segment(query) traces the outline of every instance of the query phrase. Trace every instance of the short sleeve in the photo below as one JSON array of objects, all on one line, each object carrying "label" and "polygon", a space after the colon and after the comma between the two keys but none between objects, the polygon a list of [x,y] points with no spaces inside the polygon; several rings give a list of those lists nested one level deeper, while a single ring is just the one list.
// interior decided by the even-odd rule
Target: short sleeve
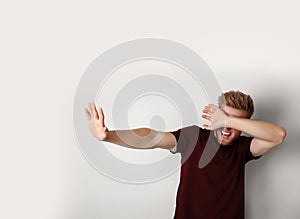
[{"label": "short sleeve", "polygon": [[243,151],[245,158],[245,163],[246,163],[252,160],[256,160],[262,157],[260,156],[254,156],[250,150],[250,146],[253,139],[253,137],[243,137],[243,145],[244,153]]},{"label": "short sleeve", "polygon": [[175,152],[171,151],[170,152],[174,154],[176,153],[180,153],[182,156],[183,157],[191,150],[195,147],[196,143],[197,140],[199,136],[200,129],[198,126],[192,125],[194,126],[190,126],[179,129],[175,131],[169,132],[175,136],[177,143],[176,151]]},{"label": "short sleeve", "polygon": [[178,130],[170,132],[170,133],[174,135],[176,139],[176,145],[177,143],[176,150],[175,152],[171,151],[170,152],[174,154],[178,153],[182,153],[185,149],[186,141],[185,137],[182,136],[181,139],[181,141],[179,145],[179,140],[182,129],[178,129]]}]

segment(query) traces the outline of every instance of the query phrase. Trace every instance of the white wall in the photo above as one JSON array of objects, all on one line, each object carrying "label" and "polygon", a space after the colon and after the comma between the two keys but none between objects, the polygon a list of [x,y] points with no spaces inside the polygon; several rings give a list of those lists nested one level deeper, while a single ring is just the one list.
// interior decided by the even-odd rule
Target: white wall
[{"label": "white wall", "polygon": [[170,39],[186,45],[198,53],[211,67],[223,89],[240,89],[251,94],[256,102],[255,118],[268,120],[282,125],[287,129],[288,135],[285,143],[257,162],[253,162],[247,166],[246,201],[246,214],[248,219],[265,218],[275,219],[288,218],[299,218],[300,189],[299,191],[300,176],[299,117],[300,105],[298,101],[300,74],[300,32],[298,26],[300,16],[298,12],[299,4],[295,1],[196,1],[188,2],[160,1],[50,1],[46,2],[29,0],[1,3],[0,12],[1,34],[0,64],[1,80],[1,147],[0,168],[1,172],[0,191],[1,218],[45,218],[49,219],[104,218],[171,218],[174,210],[175,194],[178,182],[178,173],[155,183],[140,185],[123,184],[107,178],[97,172],[87,161],[81,153],[74,136],[72,117],[72,108],[76,88],[81,77],[89,64],[104,51],[122,42],[143,37],[153,37]]}]

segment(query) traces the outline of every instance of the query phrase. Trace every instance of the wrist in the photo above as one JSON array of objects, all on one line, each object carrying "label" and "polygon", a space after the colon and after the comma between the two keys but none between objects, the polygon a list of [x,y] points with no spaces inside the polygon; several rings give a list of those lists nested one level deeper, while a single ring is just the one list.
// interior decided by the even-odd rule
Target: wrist
[{"label": "wrist", "polygon": [[228,128],[232,128],[232,122],[234,121],[231,121],[235,118],[233,116],[227,115],[226,116],[224,121],[225,125],[224,123],[225,126],[224,127]]},{"label": "wrist", "polygon": [[105,128],[105,129],[95,135],[96,138],[100,141],[104,141],[109,142],[109,138],[112,137],[111,134],[111,132],[106,129],[108,128]]}]

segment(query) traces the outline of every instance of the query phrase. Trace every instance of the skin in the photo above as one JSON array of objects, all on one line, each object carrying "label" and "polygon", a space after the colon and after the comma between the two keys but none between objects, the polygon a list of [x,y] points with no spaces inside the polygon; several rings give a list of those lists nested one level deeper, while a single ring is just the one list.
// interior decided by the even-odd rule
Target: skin
[{"label": "skin", "polygon": [[[215,135],[219,143],[223,146],[230,146],[240,135],[242,131],[254,137],[250,146],[250,150],[254,156],[259,156],[265,154],[284,141],[286,134],[285,129],[277,125],[263,121],[249,119],[246,111],[240,110],[227,106],[220,108],[212,104],[210,104],[204,107],[202,117],[210,122],[210,125],[204,123],[203,128],[210,130],[214,130]],[[98,140],[105,141],[126,147],[144,149],[159,148],[176,151],[176,139],[174,135],[168,132],[161,132],[149,129],[150,128],[140,128],[131,130],[109,131],[104,122],[104,114],[101,106],[97,110],[94,102],[90,102],[88,108],[84,109],[88,121],[88,125],[91,132]]]},{"label": "skin", "polygon": [[159,148],[171,150],[171,149],[175,150],[176,140],[173,134],[166,132],[161,132],[149,129],[150,128],[141,128],[130,130],[121,130],[109,131],[104,122],[104,115],[103,111],[101,107],[98,108],[98,112],[96,109],[95,102],[90,102],[88,108],[84,109],[88,121],[88,125],[91,132],[98,140],[113,143],[124,147],[133,148],[144,149]]},{"label": "skin", "polygon": [[[218,141],[222,146],[226,146],[230,145],[240,136],[241,132],[240,130],[234,129],[226,126],[225,122],[221,122],[220,127],[220,128],[215,127],[214,134]],[[238,118],[247,118],[249,114],[245,111],[235,109],[231,107],[225,106],[226,107],[221,107],[224,112],[220,111],[220,118],[221,116],[223,117],[219,120],[226,120],[226,116],[230,116]],[[212,122],[211,113],[210,111],[213,109],[213,106],[206,106],[204,110],[203,111],[204,115],[203,113],[202,117]],[[203,124],[204,128],[211,130],[212,130],[212,127],[206,124]]]},{"label": "skin", "polygon": [[[247,117],[247,112],[240,110],[227,106],[223,107],[222,109],[212,104],[210,104],[204,108],[202,117],[206,119],[211,122],[211,125],[203,125],[204,128],[211,130],[215,130],[215,134],[218,140],[222,145],[227,146],[233,143],[235,139],[239,136],[242,131],[254,137],[251,143],[250,148],[251,153],[255,156],[263,155],[282,143],[286,137],[286,133],[285,129],[277,125],[268,122],[256,120],[252,120]],[[222,130],[230,134],[229,136],[225,136],[221,134]]]}]

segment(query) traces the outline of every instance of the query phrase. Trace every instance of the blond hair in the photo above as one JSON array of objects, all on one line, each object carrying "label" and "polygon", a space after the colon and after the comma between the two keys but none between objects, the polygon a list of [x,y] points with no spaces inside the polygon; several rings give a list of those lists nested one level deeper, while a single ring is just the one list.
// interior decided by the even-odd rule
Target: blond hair
[{"label": "blond hair", "polygon": [[243,110],[247,112],[248,114],[248,118],[250,118],[253,114],[254,110],[254,106],[253,101],[250,95],[245,94],[239,91],[229,91],[224,93],[223,93],[219,96],[218,101],[219,107],[228,106],[239,110]]}]

